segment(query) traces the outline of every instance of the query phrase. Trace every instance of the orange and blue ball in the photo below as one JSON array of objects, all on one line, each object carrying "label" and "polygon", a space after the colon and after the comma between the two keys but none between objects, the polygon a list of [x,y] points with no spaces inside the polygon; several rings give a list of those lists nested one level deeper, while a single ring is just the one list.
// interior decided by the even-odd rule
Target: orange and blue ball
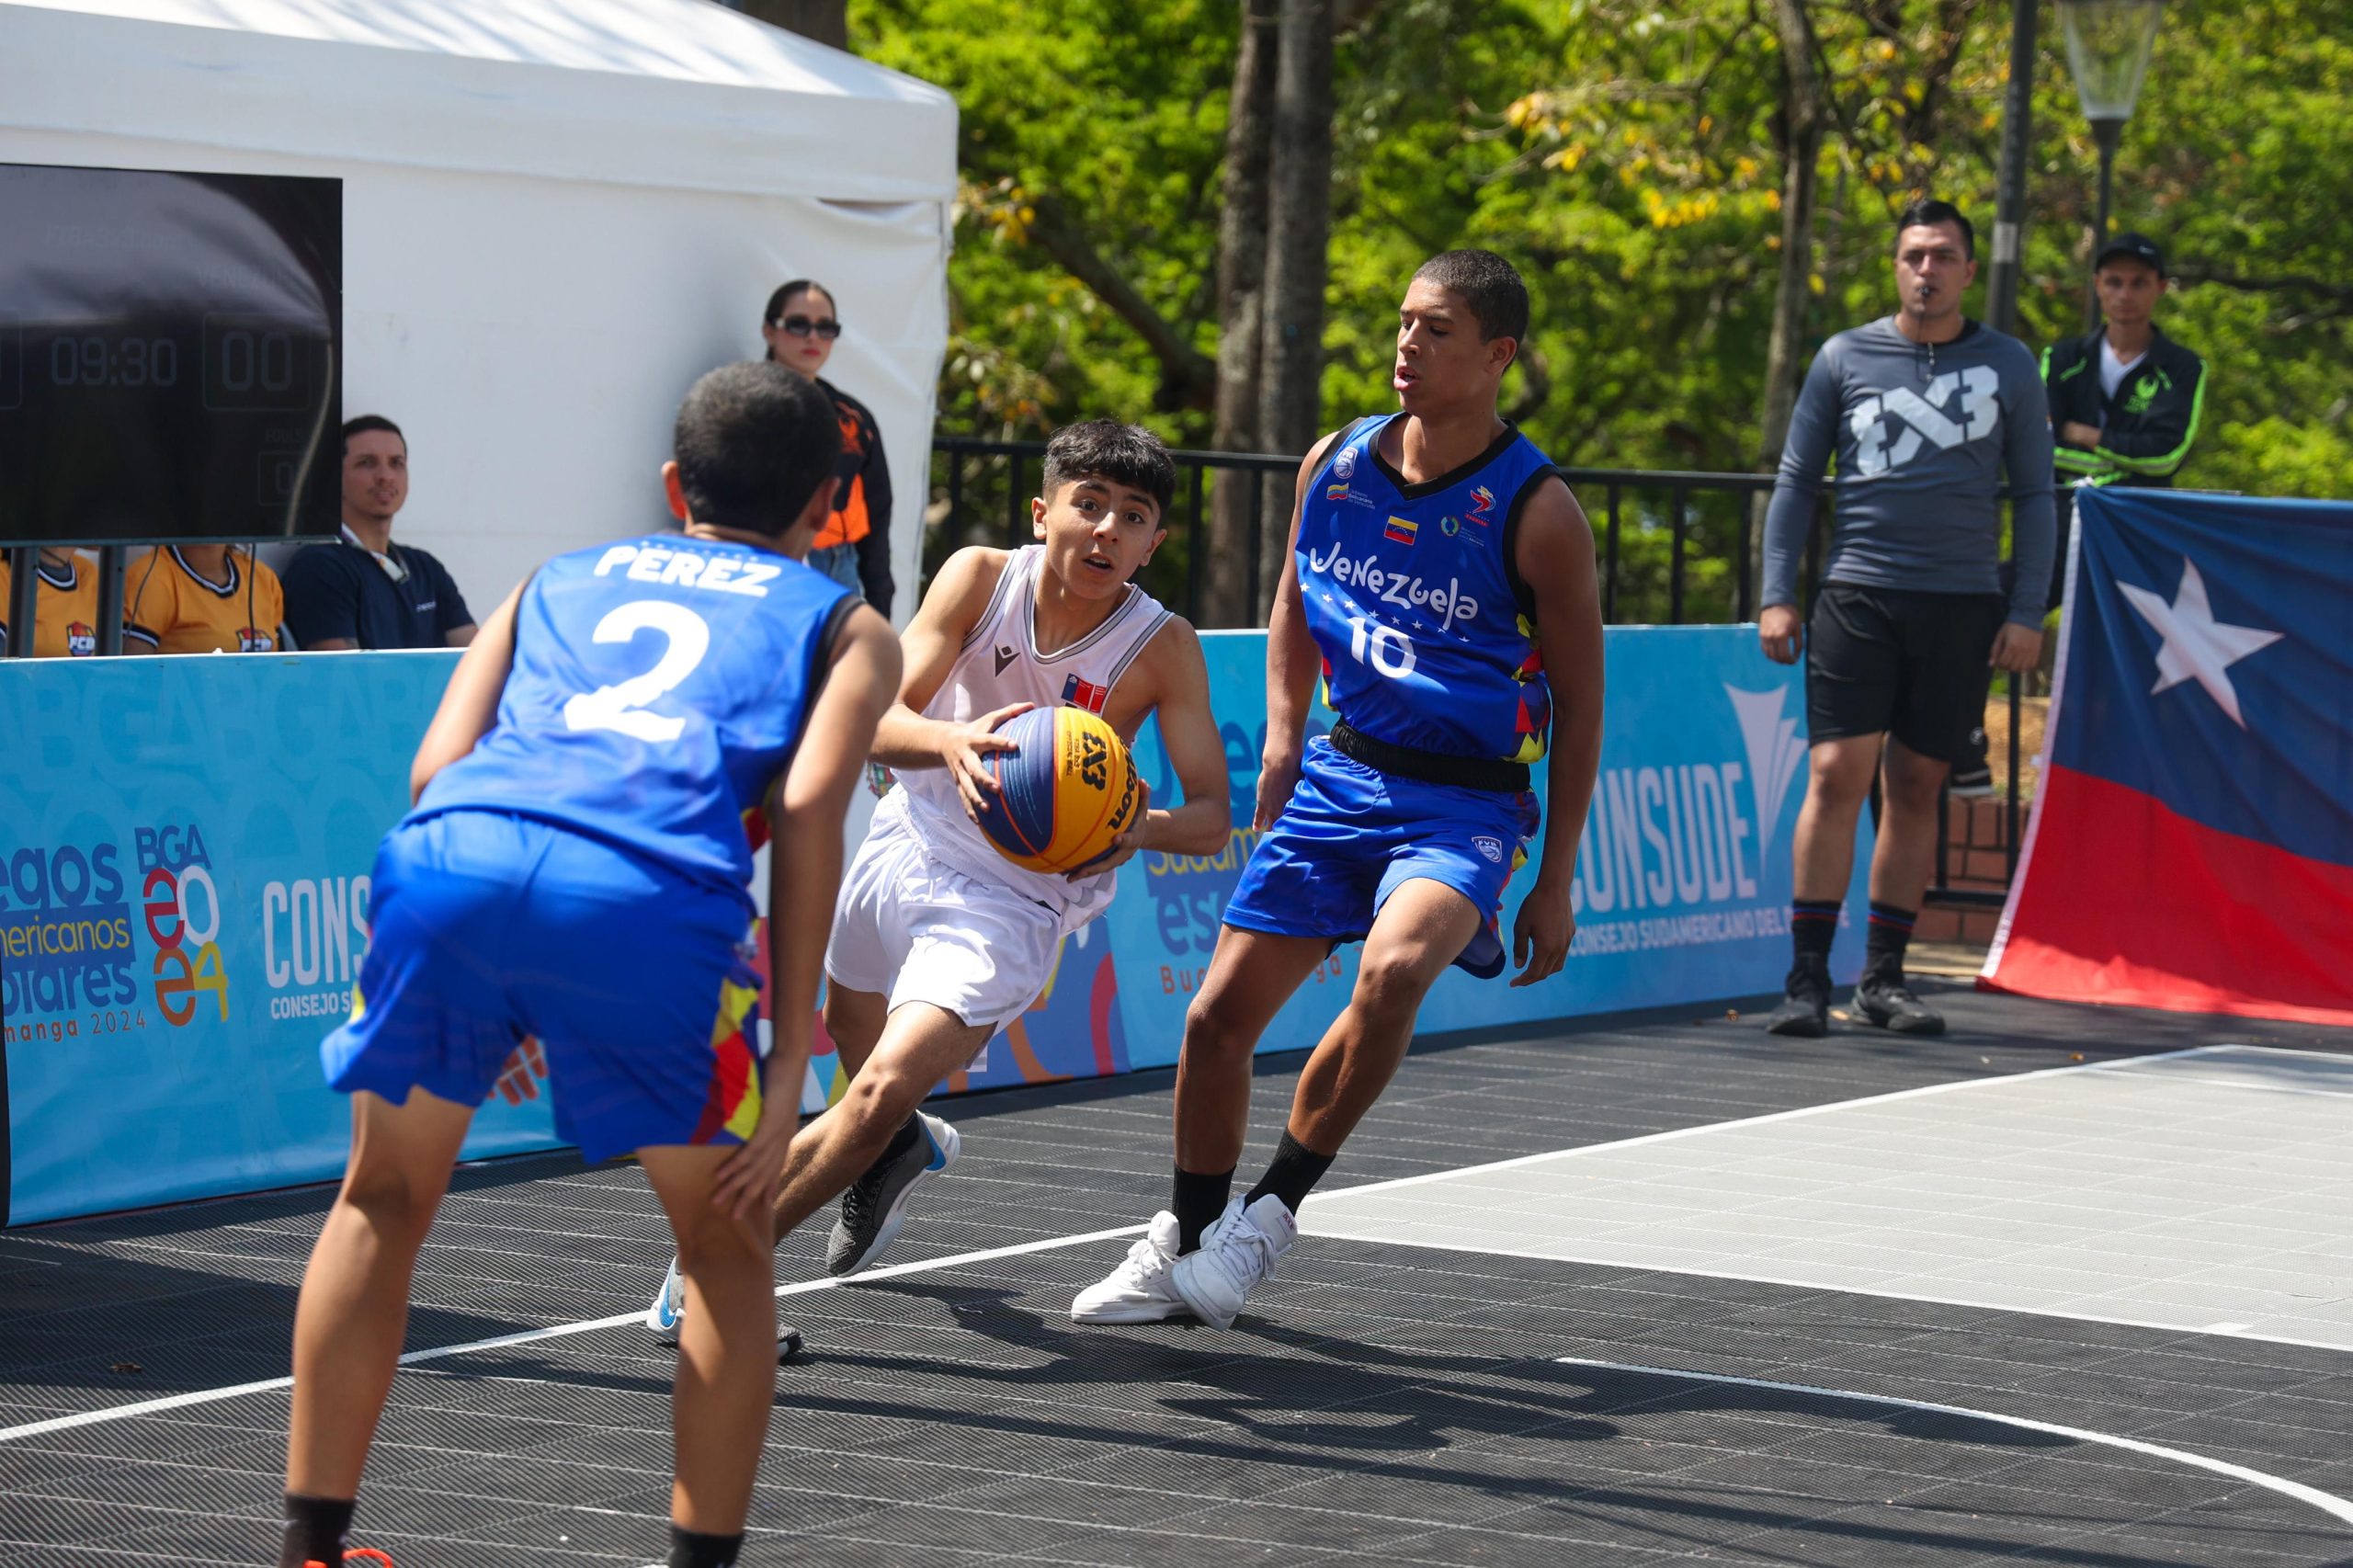
[{"label": "orange and blue ball", "polygon": [[1034,709],[1006,722],[995,733],[1016,744],[1013,751],[990,754],[984,761],[1000,788],[989,795],[979,820],[983,834],[1012,864],[1046,874],[1069,872],[1104,856],[1138,816],[1142,794],[1129,748],[1108,722],[1083,709],[1065,707]]}]

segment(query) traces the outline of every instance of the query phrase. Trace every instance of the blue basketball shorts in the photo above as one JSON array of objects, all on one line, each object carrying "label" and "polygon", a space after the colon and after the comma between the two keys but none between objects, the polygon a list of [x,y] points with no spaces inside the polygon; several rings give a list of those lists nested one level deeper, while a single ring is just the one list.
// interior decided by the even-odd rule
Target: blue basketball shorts
[{"label": "blue basketball shorts", "polygon": [[1307,749],[1300,783],[1279,819],[1256,846],[1222,916],[1225,925],[1274,935],[1324,937],[1336,944],[1363,939],[1390,894],[1409,879],[1430,879],[1461,893],[1481,911],[1483,925],[1454,963],[1481,979],[1498,976],[1506,963],[1499,926],[1504,890],[1538,829],[1541,813],[1531,790],[1509,794],[1412,780],[1380,772],[1342,755],[1319,737]]},{"label": "blue basketball shorts", "polygon": [[647,1146],[740,1143],[756,1125],[761,1112],[757,979],[741,945],[750,921],[742,901],[611,846],[540,821],[496,812],[459,810],[401,824],[381,845],[373,873],[371,943],[360,973],[352,1017],[321,1045],[328,1083],[340,1092],[371,1091],[398,1105],[414,1087],[469,1107],[485,1099],[526,1036],[540,1041],[551,1087],[556,1131],[593,1162]]}]

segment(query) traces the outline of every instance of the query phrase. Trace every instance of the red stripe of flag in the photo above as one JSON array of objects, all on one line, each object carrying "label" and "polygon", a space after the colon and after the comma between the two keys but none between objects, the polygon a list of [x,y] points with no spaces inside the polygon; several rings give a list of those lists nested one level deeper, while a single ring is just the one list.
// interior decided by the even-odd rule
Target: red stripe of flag
[{"label": "red stripe of flag", "polygon": [[2353,1024],[2353,867],[2306,858],[2266,843],[2203,826],[2138,790],[2066,767],[2052,767],[2043,778],[2031,854],[2015,897],[1996,971],[1980,982],[1984,988],[2058,999],[2340,1025]]}]

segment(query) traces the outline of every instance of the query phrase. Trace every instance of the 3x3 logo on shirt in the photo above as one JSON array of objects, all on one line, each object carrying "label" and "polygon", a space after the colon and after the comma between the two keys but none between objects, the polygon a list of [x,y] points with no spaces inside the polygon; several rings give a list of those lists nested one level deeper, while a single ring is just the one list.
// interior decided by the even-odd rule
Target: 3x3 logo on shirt
[{"label": "3x3 logo on shirt", "polygon": [[[1999,373],[1991,367],[1974,366],[1936,376],[1922,393],[1901,387],[1860,398],[1848,415],[1849,427],[1857,441],[1857,472],[1868,478],[1907,464],[1929,443],[1943,450],[1992,436],[1999,425]],[[1891,422],[1900,430],[1890,444]]]}]

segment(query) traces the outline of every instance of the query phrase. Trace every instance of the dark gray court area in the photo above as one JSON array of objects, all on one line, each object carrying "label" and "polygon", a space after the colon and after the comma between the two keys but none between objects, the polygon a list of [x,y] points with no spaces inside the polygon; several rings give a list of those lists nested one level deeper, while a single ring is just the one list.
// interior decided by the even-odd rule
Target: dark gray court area
[{"label": "dark gray court area", "polygon": [[[948,1102],[965,1158],[928,1189],[881,1276],[847,1288],[822,1280],[822,1223],[787,1244],[780,1312],[807,1335],[807,1358],[780,1370],[750,1564],[2052,1564],[2353,1565],[2353,1171],[2330,1160],[2353,1111],[2353,1034],[2037,1004],[1949,989],[1936,994],[1955,1032],[1925,1043],[1848,1028],[1822,1042],[1773,1041],[1719,1006],[1423,1043],[1304,1216],[1308,1236],[1234,1328],[1079,1329],[1065,1315],[1071,1292],[1107,1271],[1166,1192],[1171,1074],[1040,1087]],[[404,1370],[373,1456],[358,1534],[406,1568],[643,1567],[657,1556],[667,1506],[669,1356],[636,1323],[668,1256],[659,1210],[635,1169],[544,1156],[462,1171],[419,1268],[410,1346],[449,1351]],[[264,1564],[273,1552],[293,1292],[327,1189],[16,1231],[0,1237],[0,1563]],[[1300,1058],[1263,1062],[1245,1178],[1273,1148]]]}]

